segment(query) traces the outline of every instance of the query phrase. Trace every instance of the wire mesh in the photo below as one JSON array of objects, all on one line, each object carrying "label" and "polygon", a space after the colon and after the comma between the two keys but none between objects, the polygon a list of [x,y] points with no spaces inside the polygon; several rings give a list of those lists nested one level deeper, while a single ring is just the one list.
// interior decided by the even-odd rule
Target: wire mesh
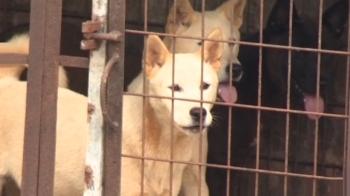
[{"label": "wire mesh", "polygon": [[[172,195],[173,185],[171,180],[173,176],[173,165],[178,164],[194,165],[199,168],[198,175],[202,179],[200,172],[205,168],[217,168],[223,170],[225,174],[223,195],[318,195],[322,196],[335,195],[349,195],[348,185],[350,173],[348,165],[349,161],[349,106],[348,102],[349,68],[350,25],[348,20],[344,28],[344,32],[340,41],[342,45],[337,48],[323,49],[323,35],[329,32],[323,32],[323,12],[335,2],[326,0],[318,1],[307,1],[293,0],[289,1],[288,36],[288,42],[284,44],[266,43],[264,35],[264,29],[271,9],[276,1],[258,0],[247,1],[242,28],[240,29],[242,36],[255,32],[259,32],[257,43],[237,40],[219,40],[225,44],[236,44],[258,48],[257,100],[256,104],[211,102],[203,101],[203,94],[200,100],[182,99],[171,97],[156,96],[147,94],[147,88],[145,84],[143,94],[127,92],[124,95],[143,96],[144,102],[149,98],[171,99],[173,110],[175,100],[197,102],[201,104],[208,103],[227,108],[227,138],[222,138],[227,144],[226,152],[222,155],[225,159],[223,164],[205,163],[201,161],[204,155],[202,151],[203,142],[200,138],[198,144],[199,153],[198,160],[189,162],[174,160],[173,152],[174,138],[174,131],[172,127],[172,138],[170,144],[169,159],[159,159],[147,156],[145,140],[147,133],[143,131],[142,136],[142,151],[141,156],[136,156],[124,154],[121,156],[141,160],[141,164],[145,165],[147,161],[157,161],[169,163],[170,195]],[[325,111],[307,112],[294,107],[292,90],[293,86],[293,52],[306,52],[312,54],[317,54],[316,68],[316,83],[320,84],[323,55],[332,55],[333,61],[331,71],[331,89],[327,91],[326,95],[322,95],[319,84],[315,90],[316,97],[324,96],[325,102]],[[206,37],[205,27],[208,23],[204,15],[200,15],[201,25],[199,29],[201,36],[178,35],[173,28],[173,34],[162,33],[168,14],[172,14],[175,19],[178,15],[176,11],[169,13],[169,9],[173,4],[177,4],[181,0],[167,1],[147,1],[126,2],[126,25],[130,27],[125,30],[126,36],[138,36],[143,38],[148,35],[157,35],[163,37],[170,37],[175,44],[179,38],[194,39],[201,41],[215,41]],[[285,107],[277,107],[265,104],[264,99],[265,94],[263,81],[268,77],[264,71],[266,58],[265,49],[285,50],[288,54],[286,74],[287,88],[283,98],[286,103]],[[238,109],[255,111],[253,147],[246,156],[244,164],[236,165],[234,153],[241,149],[232,149],[236,141],[232,138],[237,134],[235,129],[238,125],[230,120],[240,114],[234,113]],[[297,32],[293,19],[293,3],[297,7],[298,15],[310,14],[316,16],[317,44],[315,48],[298,46],[294,45],[293,35]],[[213,9],[226,1],[220,0],[216,1],[194,0],[189,3],[200,12]],[[72,66],[87,67],[87,61],[83,58],[61,57],[60,62]],[[317,115],[322,117],[311,123],[306,119],[305,115]],[[141,192],[144,192],[144,177],[145,167],[141,168]],[[12,61],[14,56],[1,55],[0,60],[4,62]],[[133,58],[130,64],[140,64],[142,59]],[[197,184],[198,192],[203,185],[200,179]],[[230,67],[230,83],[232,83],[232,65]],[[142,44],[138,44],[136,50],[143,50]],[[233,61],[231,46],[229,61]],[[132,45],[132,41],[126,39],[126,44]],[[276,117],[267,119],[272,112]],[[175,51],[178,46],[174,44],[171,49]],[[26,57],[20,56],[23,62],[27,61]],[[126,48],[126,54],[134,52]],[[173,117],[169,123],[174,127]],[[143,130],[147,127],[143,119]],[[146,115],[146,108],[143,108],[143,114]],[[173,55],[173,65],[176,59]],[[128,61],[125,68],[129,68]],[[343,187],[339,186],[343,180]],[[175,83],[173,70],[173,83]]]}]

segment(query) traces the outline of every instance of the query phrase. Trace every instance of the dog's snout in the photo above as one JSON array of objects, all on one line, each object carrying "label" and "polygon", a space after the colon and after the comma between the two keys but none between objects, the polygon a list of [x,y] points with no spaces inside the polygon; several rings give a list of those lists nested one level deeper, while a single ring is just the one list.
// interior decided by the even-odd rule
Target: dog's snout
[{"label": "dog's snout", "polygon": [[[239,78],[242,74],[243,73],[242,66],[238,63],[233,63],[232,66],[232,78],[235,79]],[[230,74],[230,66],[226,66],[226,70],[227,74]]]},{"label": "dog's snout", "polygon": [[207,113],[206,109],[197,107],[196,108],[192,108],[190,111],[190,114],[193,120],[197,122],[201,121],[200,120],[201,115],[202,113],[202,120],[204,121],[206,117]]}]

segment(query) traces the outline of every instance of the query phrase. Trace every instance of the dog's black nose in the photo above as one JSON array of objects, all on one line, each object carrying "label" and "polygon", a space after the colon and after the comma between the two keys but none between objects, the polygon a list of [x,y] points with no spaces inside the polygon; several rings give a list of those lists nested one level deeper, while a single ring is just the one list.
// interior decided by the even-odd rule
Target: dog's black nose
[{"label": "dog's black nose", "polygon": [[190,114],[193,120],[197,122],[201,121],[200,120],[201,112],[202,114],[202,120],[204,121],[206,117],[207,113],[206,109],[197,107],[196,108],[192,108],[190,111]]},{"label": "dog's black nose", "polygon": [[[238,63],[233,63],[232,66],[232,79],[237,79],[242,75],[243,69],[242,71],[242,66]],[[226,66],[226,73],[229,74],[230,74],[230,66]]]}]

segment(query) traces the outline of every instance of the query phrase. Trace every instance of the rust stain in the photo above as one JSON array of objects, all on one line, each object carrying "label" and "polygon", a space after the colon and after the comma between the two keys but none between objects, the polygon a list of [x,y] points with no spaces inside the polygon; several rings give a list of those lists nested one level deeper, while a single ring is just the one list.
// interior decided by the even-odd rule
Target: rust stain
[{"label": "rust stain", "polygon": [[95,111],[95,109],[96,109],[94,105],[90,103],[88,103],[88,122],[90,122],[91,116]]},{"label": "rust stain", "polygon": [[84,181],[86,185],[86,186],[88,189],[92,189],[93,187],[93,171],[91,167],[87,165],[86,167],[85,165],[85,174]]}]

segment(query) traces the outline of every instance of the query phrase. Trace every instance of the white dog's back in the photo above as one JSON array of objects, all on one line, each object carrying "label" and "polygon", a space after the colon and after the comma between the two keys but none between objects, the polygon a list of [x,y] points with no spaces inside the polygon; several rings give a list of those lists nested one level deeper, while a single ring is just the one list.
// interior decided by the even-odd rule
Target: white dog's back
[{"label": "white dog's back", "polygon": [[[27,34],[20,34],[12,37],[9,41],[4,43],[0,43],[0,53],[11,53],[24,54],[28,54],[29,52],[29,35]],[[0,80],[4,83],[3,79],[10,80],[19,80],[21,74],[27,65],[28,64],[18,64],[17,66],[13,65],[9,65],[8,68],[1,64],[0,76]],[[67,88],[68,86],[68,81],[65,70],[62,66],[59,66],[59,77],[58,86],[61,87]]]},{"label": "white dog's back", "polygon": [[[58,88],[57,117],[56,157],[55,186],[55,195],[81,195],[84,189],[85,148],[86,144],[86,131],[88,127],[87,120],[87,98],[64,88]],[[0,176],[13,176],[17,183],[21,183],[22,174],[23,146],[25,120],[26,100],[26,82],[13,82],[0,90],[0,155]]]}]

